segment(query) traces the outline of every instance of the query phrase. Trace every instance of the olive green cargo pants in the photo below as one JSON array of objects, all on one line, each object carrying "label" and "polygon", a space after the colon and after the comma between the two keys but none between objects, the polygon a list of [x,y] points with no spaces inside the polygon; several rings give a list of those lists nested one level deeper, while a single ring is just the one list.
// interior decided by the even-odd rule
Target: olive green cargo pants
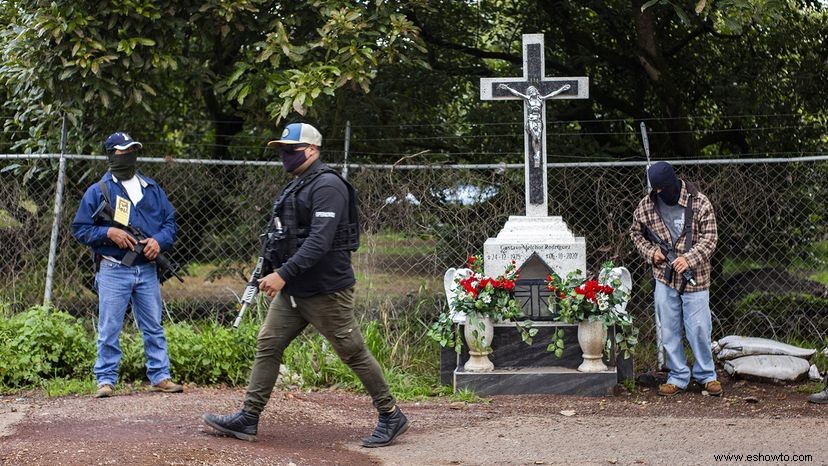
[{"label": "olive green cargo pants", "polygon": [[308,298],[291,297],[282,291],[272,300],[266,318],[259,331],[257,342],[257,351],[244,404],[244,410],[259,414],[268,402],[278,376],[284,350],[310,323],[330,342],[341,360],[355,372],[370,395],[377,410],[382,413],[391,411],[396,403],[384,378],[381,368],[366,346],[354,316],[354,288],[350,288],[330,294],[313,296]]}]

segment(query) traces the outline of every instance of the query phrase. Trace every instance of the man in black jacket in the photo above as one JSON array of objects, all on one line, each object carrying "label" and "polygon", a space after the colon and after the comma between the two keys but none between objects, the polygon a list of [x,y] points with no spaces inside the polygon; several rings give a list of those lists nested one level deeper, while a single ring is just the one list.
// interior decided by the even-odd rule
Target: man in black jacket
[{"label": "man in black jacket", "polygon": [[386,446],[408,429],[409,423],[391,394],[378,363],[366,347],[353,313],[355,279],[351,263],[351,253],[358,245],[358,229],[353,191],[349,184],[320,160],[321,135],[311,124],[295,123],[287,126],[279,140],[269,142],[267,146],[279,148],[284,169],[295,177],[284,189],[274,205],[271,225],[275,222],[284,230],[284,242],[280,247],[282,258],[274,263],[276,270],[259,280],[259,288],[273,299],[258,336],[257,352],[243,407],[238,413],[222,416],[205,413],[204,422],[219,431],[246,440],[255,440],[259,416],[269,399],[278,375],[284,350],[310,323],[329,341],[341,359],[356,373],[371,396],[380,416],[374,433],[361,441],[364,447]]}]

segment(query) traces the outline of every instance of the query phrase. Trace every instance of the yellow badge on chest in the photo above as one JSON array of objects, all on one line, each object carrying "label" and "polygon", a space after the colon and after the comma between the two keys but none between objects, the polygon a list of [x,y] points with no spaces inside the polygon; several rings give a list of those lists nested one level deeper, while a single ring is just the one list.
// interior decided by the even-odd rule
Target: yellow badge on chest
[{"label": "yellow badge on chest", "polygon": [[114,221],[119,224],[126,226],[129,225],[129,221],[131,208],[131,202],[127,199],[120,196],[116,196],[116,203],[115,208]]}]

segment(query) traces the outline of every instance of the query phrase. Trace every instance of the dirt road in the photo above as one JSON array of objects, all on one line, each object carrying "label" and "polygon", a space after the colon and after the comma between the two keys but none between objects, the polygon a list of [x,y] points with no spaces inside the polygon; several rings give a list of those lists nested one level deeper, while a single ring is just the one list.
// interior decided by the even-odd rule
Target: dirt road
[{"label": "dirt road", "polygon": [[0,465],[248,465],[387,464],[391,465],[562,464],[717,464],[715,454],[763,455],[764,462],[732,459],[719,464],[791,464],[828,465],[828,406],[807,404],[805,396],[790,388],[740,382],[725,384],[725,398],[714,398],[691,392],[665,399],[650,392],[605,398],[549,396],[495,397],[484,403],[469,404],[434,401],[401,404],[414,425],[394,446],[375,450],[359,448],[358,440],[372,429],[375,419],[367,396],[336,391],[308,393],[276,392],[259,425],[259,441],[252,443],[221,436],[204,427],[199,416],[206,411],[225,413],[237,409],[244,393],[239,389],[191,388],[179,396],[138,391],[103,400],[84,395],[48,399],[37,395],[0,397]]}]

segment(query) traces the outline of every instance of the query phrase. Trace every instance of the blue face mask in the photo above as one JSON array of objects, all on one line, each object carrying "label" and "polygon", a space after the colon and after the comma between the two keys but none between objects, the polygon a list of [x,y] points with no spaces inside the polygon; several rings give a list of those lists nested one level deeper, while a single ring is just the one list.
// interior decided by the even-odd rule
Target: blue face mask
[{"label": "blue face mask", "polygon": [[297,150],[280,150],[280,157],[283,163],[283,167],[286,172],[291,173],[300,167],[307,159],[305,148]]}]

